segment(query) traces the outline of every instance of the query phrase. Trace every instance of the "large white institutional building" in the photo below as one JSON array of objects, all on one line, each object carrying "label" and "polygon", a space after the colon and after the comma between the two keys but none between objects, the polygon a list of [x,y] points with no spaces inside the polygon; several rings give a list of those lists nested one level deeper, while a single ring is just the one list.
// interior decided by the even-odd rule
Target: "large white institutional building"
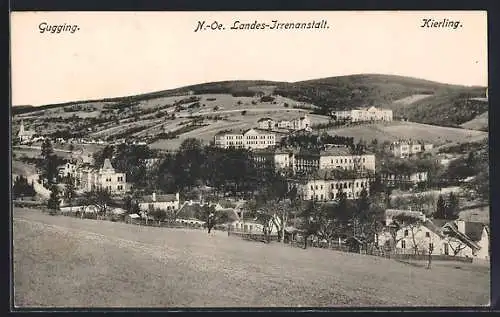
[{"label": "large white institutional building", "polygon": [[272,146],[276,144],[275,134],[265,131],[254,129],[250,129],[248,130],[239,132],[229,131],[223,131],[216,134],[214,138],[215,146],[223,148],[235,147],[236,148],[259,149],[263,149]]},{"label": "large white institutional building", "polygon": [[348,110],[338,111],[332,111],[331,115],[337,120],[349,120],[352,122],[379,121],[393,121],[393,114],[392,110],[388,109],[380,109],[373,107]]}]

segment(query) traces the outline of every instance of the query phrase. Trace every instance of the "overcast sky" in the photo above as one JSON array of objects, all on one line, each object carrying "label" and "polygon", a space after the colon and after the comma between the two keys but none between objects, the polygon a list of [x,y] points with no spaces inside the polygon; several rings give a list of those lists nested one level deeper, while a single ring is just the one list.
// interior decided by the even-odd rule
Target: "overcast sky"
[{"label": "overcast sky", "polygon": [[[487,86],[487,23],[486,12],[354,12],[146,12],[138,13],[114,12],[16,12],[11,15],[12,71],[12,104],[17,105],[37,105],[109,97],[117,97],[173,88],[199,83],[226,80],[254,80],[297,81],[325,77],[364,73],[392,74],[416,77],[445,83]],[[328,20],[329,29],[315,30],[285,30],[229,31],[234,21],[249,22],[306,22]],[[64,32],[59,34],[40,33],[39,26],[43,22],[52,25],[78,25],[80,30],[73,33]],[[422,19],[461,21],[462,27],[455,28],[421,28]],[[209,23],[216,20],[226,27],[225,31],[194,32],[198,20],[205,20]]]}]

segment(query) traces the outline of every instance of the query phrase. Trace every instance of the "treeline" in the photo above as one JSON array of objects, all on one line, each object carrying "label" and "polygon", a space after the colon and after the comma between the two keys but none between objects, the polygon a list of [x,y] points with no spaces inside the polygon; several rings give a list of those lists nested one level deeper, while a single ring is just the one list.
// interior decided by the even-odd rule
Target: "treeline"
[{"label": "treeline", "polygon": [[479,90],[467,90],[447,91],[415,102],[409,107],[401,107],[397,109],[395,114],[406,117],[411,121],[444,126],[457,127],[461,124],[471,120],[488,110],[489,104],[486,102],[470,99],[477,96],[484,97],[484,89]]},{"label": "treeline", "polygon": [[276,174],[273,167],[265,168],[256,166],[250,152],[243,149],[222,149],[210,146],[203,146],[199,140],[193,139],[187,139],[181,145],[178,151],[174,154],[166,154],[161,157],[161,162],[157,168],[148,169],[143,162],[146,159],[158,156],[156,152],[150,150],[147,146],[129,145],[123,144],[116,147],[108,146],[94,155],[96,167],[102,166],[105,158],[110,158],[113,165],[117,170],[126,172],[128,182],[132,183],[134,188],[150,192],[157,190],[169,193],[176,192],[188,192],[193,189],[205,186],[213,187],[219,194],[228,193],[252,196],[258,193],[268,195],[278,187],[286,191],[286,181]]},{"label": "treeline", "polygon": [[354,137],[347,137],[335,135],[331,135],[325,132],[321,134],[294,134],[283,137],[280,141],[280,146],[285,147],[289,147],[300,148],[315,151],[319,151],[325,148],[326,145],[330,144],[347,146],[353,150],[357,149],[362,150],[362,148],[366,148],[366,145],[361,139],[359,143],[360,147],[354,144]]}]

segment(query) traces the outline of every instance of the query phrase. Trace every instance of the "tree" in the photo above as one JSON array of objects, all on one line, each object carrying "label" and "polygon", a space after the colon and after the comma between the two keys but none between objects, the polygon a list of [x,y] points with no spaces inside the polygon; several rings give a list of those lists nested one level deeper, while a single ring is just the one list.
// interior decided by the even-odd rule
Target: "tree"
[{"label": "tree", "polygon": [[459,213],[459,201],[457,196],[452,192],[450,192],[446,208],[446,215],[445,219],[453,220],[458,219]]},{"label": "tree", "polygon": [[111,202],[111,196],[109,191],[105,189],[101,188],[97,188],[90,191],[85,194],[85,198],[87,205],[96,207],[98,217],[102,217],[106,215],[109,205]]},{"label": "tree", "polygon": [[72,203],[74,199],[76,194],[75,181],[74,177],[73,177],[70,175],[66,177],[65,182],[64,199],[69,202],[70,207],[72,207]]},{"label": "tree", "polygon": [[41,155],[43,159],[46,159],[54,154],[53,147],[51,142],[49,138],[45,138],[41,146]]},{"label": "tree", "polygon": [[165,210],[158,208],[154,208],[154,207],[149,210],[149,215],[150,215],[158,222],[159,226],[163,220],[164,221],[167,217],[167,213]]},{"label": "tree", "polygon": [[55,210],[53,211],[59,210],[60,202],[59,190],[57,186],[55,185],[54,184],[51,188],[51,191],[50,196],[47,203],[47,207],[51,210]]},{"label": "tree", "polygon": [[446,219],[447,208],[446,203],[442,195],[439,195],[436,205],[436,210],[433,216],[436,219]]},{"label": "tree", "polygon": [[36,193],[34,189],[33,184],[29,184],[27,179],[26,178],[22,176],[17,176],[12,189],[14,198],[15,199],[19,197],[28,196],[34,196]]},{"label": "tree", "polygon": [[412,246],[415,255],[417,255],[419,251],[420,244],[416,240],[416,235],[421,231],[421,227],[422,223],[420,219],[410,215],[400,214],[393,217],[393,221],[397,222],[399,228],[407,230],[411,232]]}]

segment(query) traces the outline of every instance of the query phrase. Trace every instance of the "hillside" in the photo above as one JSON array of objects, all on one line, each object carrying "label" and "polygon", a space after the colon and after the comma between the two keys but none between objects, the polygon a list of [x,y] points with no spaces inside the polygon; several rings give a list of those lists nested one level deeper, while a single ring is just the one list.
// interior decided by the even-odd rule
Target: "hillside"
[{"label": "hillside", "polygon": [[415,139],[430,142],[436,147],[447,144],[456,144],[460,143],[478,141],[488,137],[487,132],[457,128],[436,126],[411,122],[400,122],[396,121],[391,123],[377,123],[365,125],[328,129],[327,132],[331,134],[354,137],[356,143],[360,139],[370,142],[373,139],[377,139],[379,143],[385,141],[392,142],[401,139]]},{"label": "hillside", "polygon": [[475,130],[488,131],[488,123],[489,118],[488,115],[488,111],[486,111],[473,119],[462,124],[461,125],[462,128]]},{"label": "hillside", "polygon": [[469,121],[488,110],[488,104],[473,98],[484,96],[484,88],[449,85],[420,79],[399,76],[366,74],[334,77],[303,81],[292,83],[265,81],[226,81],[201,84],[132,96],[73,102],[35,107],[12,107],[15,132],[20,119],[24,119],[30,128],[40,133],[51,133],[57,137],[84,137],[88,136],[110,140],[131,137],[139,137],[153,143],[166,138],[168,143],[177,144],[185,136],[198,136],[207,140],[222,129],[244,129],[254,126],[260,117],[269,115],[292,119],[300,111],[319,114],[313,124],[329,121],[326,114],[335,109],[349,109],[361,106],[372,105],[393,109],[396,117],[406,117],[408,121],[454,127]]},{"label": "hillside", "polygon": [[409,104],[399,104],[395,107],[392,107],[396,116],[408,118],[411,121],[447,126],[453,126],[457,127],[475,118],[488,110],[488,103],[483,101],[473,99],[472,97],[481,93],[482,89],[476,88],[465,89],[465,88],[454,90],[437,91],[434,95],[421,99]]}]

